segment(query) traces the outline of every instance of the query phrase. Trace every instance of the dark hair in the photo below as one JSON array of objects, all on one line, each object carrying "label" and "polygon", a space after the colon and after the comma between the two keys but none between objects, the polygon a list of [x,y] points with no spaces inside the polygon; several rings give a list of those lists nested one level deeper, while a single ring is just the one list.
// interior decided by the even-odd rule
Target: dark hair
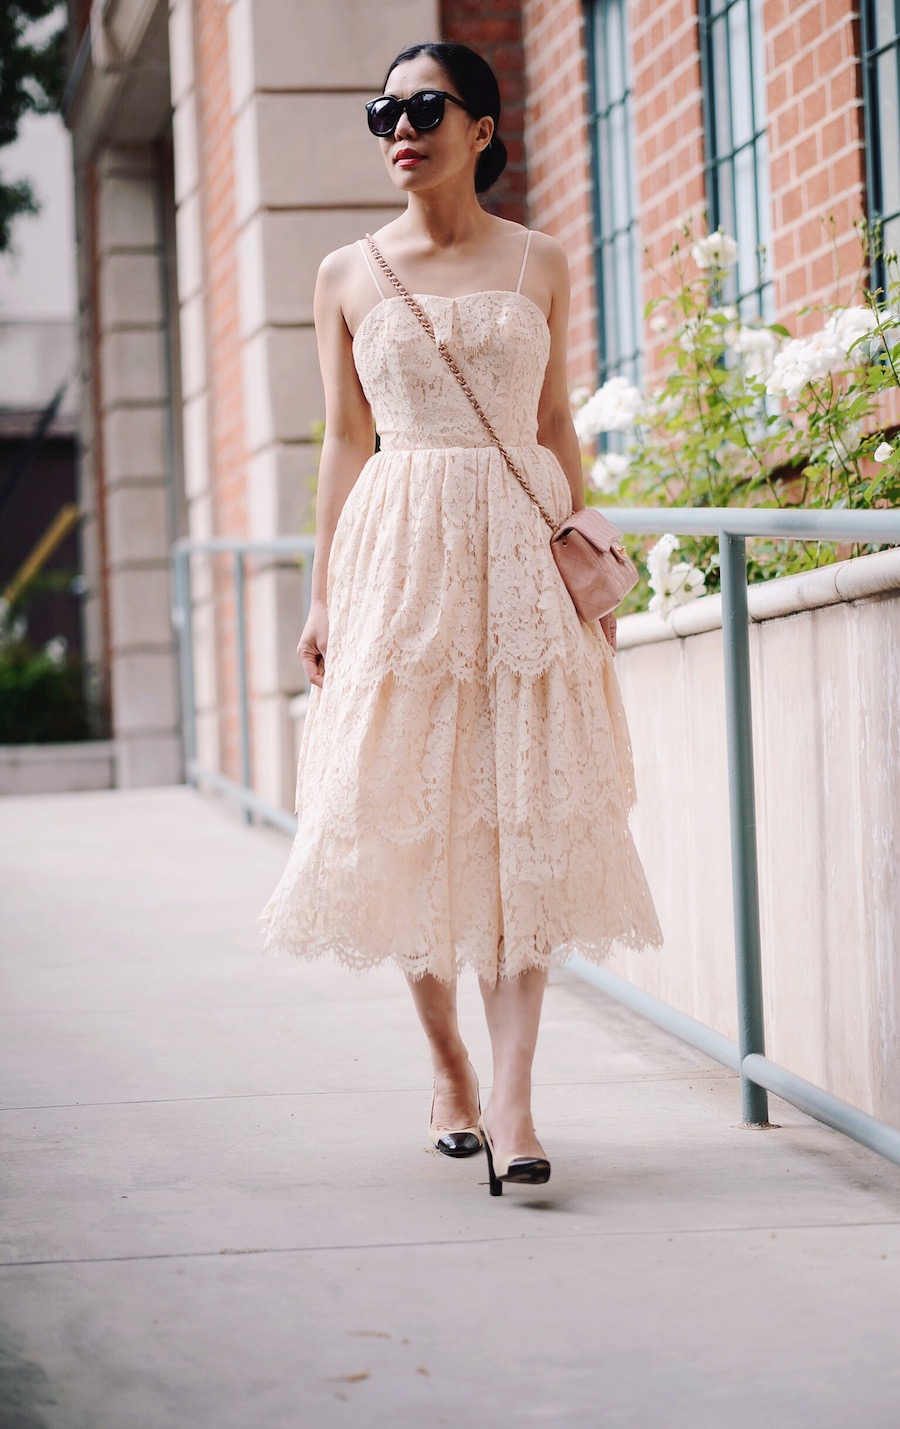
[{"label": "dark hair", "polygon": [[425,54],[434,59],[453,82],[467,106],[476,117],[490,116],[494,121],[494,130],[490,144],[480,153],[474,175],[476,193],[484,192],[499,178],[507,163],[507,149],[497,133],[501,108],[499,87],[494,71],[484,58],[466,45],[456,42],[434,41],[412,45],[399,53],[388,68],[382,88],[384,93],[391,73],[398,65]]}]

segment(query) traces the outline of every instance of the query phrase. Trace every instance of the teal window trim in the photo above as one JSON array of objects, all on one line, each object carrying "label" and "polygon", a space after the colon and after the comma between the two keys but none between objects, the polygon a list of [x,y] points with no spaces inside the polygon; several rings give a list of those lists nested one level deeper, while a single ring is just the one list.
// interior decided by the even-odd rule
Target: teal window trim
[{"label": "teal window trim", "polygon": [[637,385],[640,375],[642,324],[641,274],[634,150],[631,74],[627,0],[587,0],[584,10],[589,96],[589,126],[593,213],[593,258],[596,298],[598,378],[600,385],[613,375],[624,375]]},{"label": "teal window trim", "polygon": [[698,15],[703,102],[707,212],[709,232],[720,227],[738,242],[739,259],[722,284],[721,301],[736,304],[743,315],[771,318],[773,295],[766,259],[770,240],[770,208],[765,103],[765,77],[761,0],[699,0]]},{"label": "teal window trim", "polygon": [[[866,152],[867,210],[870,224],[881,223],[885,250],[900,252],[900,0],[861,0],[860,10]],[[871,282],[873,289],[886,288],[886,271],[883,259],[880,255],[872,264]]]}]

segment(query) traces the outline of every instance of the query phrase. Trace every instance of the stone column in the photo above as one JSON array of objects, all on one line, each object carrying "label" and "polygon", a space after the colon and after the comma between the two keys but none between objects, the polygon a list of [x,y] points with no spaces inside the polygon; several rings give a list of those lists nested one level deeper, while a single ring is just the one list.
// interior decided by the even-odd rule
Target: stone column
[{"label": "stone column", "polygon": [[[363,103],[379,91],[386,67],[397,52],[412,42],[440,37],[435,0],[392,0],[368,7],[341,0],[323,6],[298,5],[295,0],[234,0],[230,12],[231,95],[235,125],[236,216],[239,251],[240,331],[243,358],[248,535],[260,539],[303,530],[310,513],[310,482],[317,468],[312,425],[325,417],[311,306],[317,267],[326,253],[382,225],[398,211],[398,198],[385,171],[378,142],[367,132]],[[288,703],[307,684],[294,650],[302,627],[301,585],[295,571],[272,564],[252,581],[250,611],[255,786],[266,798],[291,806],[294,790],[295,752]]]},{"label": "stone column", "polygon": [[157,151],[146,144],[103,147],[97,159],[97,286],[99,303],[95,328],[99,369],[99,421],[102,426],[103,486],[112,718],[117,747],[117,784],[128,787],[176,783],[183,777],[175,643],[170,618],[168,552],[172,537],[170,391],[162,268],[164,239],[159,198],[160,173]]},{"label": "stone column", "polygon": [[[205,260],[206,236],[204,225],[202,147],[196,78],[194,0],[172,0],[169,11],[169,52],[176,218],[176,248],[181,380],[186,535],[203,540],[216,534],[213,464],[210,435],[210,359],[207,322],[208,278]],[[197,755],[200,766],[217,771],[221,768],[220,673],[221,640],[216,618],[213,559],[195,556],[191,565],[191,579]]]}]

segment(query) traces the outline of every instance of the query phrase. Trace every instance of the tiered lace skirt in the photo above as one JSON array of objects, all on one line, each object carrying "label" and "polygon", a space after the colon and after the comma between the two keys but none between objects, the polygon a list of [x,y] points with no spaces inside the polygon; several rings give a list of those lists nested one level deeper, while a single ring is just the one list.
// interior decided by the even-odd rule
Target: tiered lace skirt
[{"label": "tiered lace skirt", "polygon": [[[615,946],[661,946],[662,930],[627,821],[636,796],[630,739],[611,650],[597,622],[579,622],[550,552],[548,527],[492,445],[381,451],[370,458],[347,499],[337,525],[328,570],[329,635],[323,688],[312,687],[299,755],[296,804],[298,829],[284,874],[261,915],[266,949],[310,958],[330,953],[356,969],[392,960],[414,978],[428,972],[447,982],[465,965],[489,982],[564,960],[573,950],[599,962]],[[571,507],[565,473],[550,450],[533,444],[510,452],[551,514],[561,519]]]}]

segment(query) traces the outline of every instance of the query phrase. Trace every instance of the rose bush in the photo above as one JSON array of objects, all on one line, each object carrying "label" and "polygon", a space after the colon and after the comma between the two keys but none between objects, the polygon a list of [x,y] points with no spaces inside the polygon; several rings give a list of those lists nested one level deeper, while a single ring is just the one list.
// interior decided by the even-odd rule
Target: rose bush
[{"label": "rose bush", "polygon": [[[624,377],[612,377],[595,392],[582,389],[572,394],[574,423],[584,450],[587,500],[607,506],[784,506],[866,508],[895,505],[900,496],[900,444],[885,429],[885,394],[900,387],[900,280],[895,253],[884,255],[888,275],[887,292],[873,292],[859,279],[850,304],[804,310],[821,314],[821,326],[806,337],[795,337],[781,324],[744,320],[737,308],[720,303],[725,280],[739,253],[735,241],[721,231],[696,239],[688,225],[671,251],[674,278],[644,311],[650,331],[667,339],[660,354],[661,378],[641,391]],[[633,557],[648,568],[651,608],[664,613],[719,584],[717,539],[666,536],[646,555],[646,541],[626,538]],[[748,574],[751,581],[808,569],[835,559],[835,543],[775,541],[748,539]],[[877,255],[878,235],[859,224],[864,265]],[[649,602],[643,581],[622,605],[621,612],[642,608]],[[854,545],[850,555],[882,548],[874,545]]]}]

